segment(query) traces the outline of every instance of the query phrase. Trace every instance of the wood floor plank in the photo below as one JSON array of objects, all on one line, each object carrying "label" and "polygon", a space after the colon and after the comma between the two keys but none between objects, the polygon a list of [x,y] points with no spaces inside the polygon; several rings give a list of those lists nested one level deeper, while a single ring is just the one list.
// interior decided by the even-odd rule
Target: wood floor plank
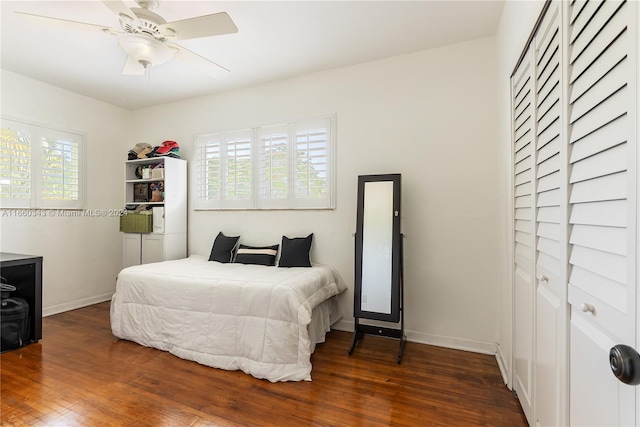
[{"label": "wood floor plank", "polygon": [[225,426],[507,426],[514,427],[527,425],[516,399],[503,383],[494,357],[413,343],[406,343],[402,364],[395,363],[399,343],[395,340],[366,335],[351,356],[346,355],[352,334],[336,331],[329,332],[325,343],[319,345],[312,357],[312,382],[269,383],[238,371],[227,371],[211,368],[177,358],[171,354],[115,338],[111,333],[109,321],[109,302],[43,318],[43,340],[0,356],[0,422],[2,426]]}]

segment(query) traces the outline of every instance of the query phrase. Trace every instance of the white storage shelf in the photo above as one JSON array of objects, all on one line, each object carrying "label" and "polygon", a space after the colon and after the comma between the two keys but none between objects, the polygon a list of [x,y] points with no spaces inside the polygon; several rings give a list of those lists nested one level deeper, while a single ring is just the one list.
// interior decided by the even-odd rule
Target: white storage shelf
[{"label": "white storage shelf", "polygon": [[[148,204],[155,206],[163,206],[165,202],[136,201],[134,197],[134,192],[135,184],[148,184],[156,182],[161,182],[164,184],[166,177],[166,172],[164,169],[174,160],[181,160],[169,158],[169,162],[164,162],[168,158],[160,157],[155,157],[155,158],[132,160],[126,162],[125,175],[125,204],[133,205]],[[140,167],[152,167],[163,163],[163,176],[160,178],[138,178],[135,171]]]},{"label": "white storage shelf", "polygon": [[[158,157],[154,158],[125,161],[124,186],[125,205],[149,205],[153,207],[163,207],[163,227],[157,228],[164,231],[146,234],[130,233],[123,233],[123,246],[124,252],[123,261],[124,267],[134,265],[186,257],[187,185],[186,160],[167,157]],[[134,187],[138,184],[148,184],[161,181],[164,188],[164,197],[162,202],[135,201],[134,194]],[[163,163],[163,178],[137,178],[136,169],[141,166],[155,166]]]}]

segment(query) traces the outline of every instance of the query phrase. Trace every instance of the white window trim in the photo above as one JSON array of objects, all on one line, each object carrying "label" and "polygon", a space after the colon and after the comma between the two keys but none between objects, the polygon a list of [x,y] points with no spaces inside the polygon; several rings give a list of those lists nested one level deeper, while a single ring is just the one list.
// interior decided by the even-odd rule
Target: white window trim
[{"label": "white window trim", "polygon": [[[253,126],[247,126],[225,130],[204,133],[195,136],[192,162],[196,165],[194,173],[195,188],[194,195],[194,210],[270,210],[335,209],[336,191],[336,114],[327,115],[308,117]],[[224,171],[221,169],[220,184],[221,199],[216,201],[202,198],[201,180],[203,179],[202,163],[200,157],[201,149],[206,143],[203,139],[247,129],[251,130],[252,181],[251,198],[247,200],[224,200]],[[295,190],[295,167],[290,166],[296,164],[296,136],[295,125],[313,122],[328,121],[327,134],[327,157],[326,186],[327,196],[323,198],[296,197]],[[260,199],[260,158],[259,129],[278,126],[283,126],[287,127],[289,146],[294,148],[288,148],[288,190],[286,199]],[[221,153],[221,162],[224,157]]]},{"label": "white window trim", "polygon": [[[84,166],[85,137],[83,133],[60,129],[50,126],[31,123],[21,120],[1,117],[2,128],[13,127],[29,134],[30,138],[30,170],[31,174],[30,187],[30,198],[0,198],[0,209],[28,208],[33,209],[63,209],[76,210],[83,209],[85,201]],[[43,157],[42,142],[43,138],[52,136],[70,140],[78,145],[78,200],[43,199]]]}]

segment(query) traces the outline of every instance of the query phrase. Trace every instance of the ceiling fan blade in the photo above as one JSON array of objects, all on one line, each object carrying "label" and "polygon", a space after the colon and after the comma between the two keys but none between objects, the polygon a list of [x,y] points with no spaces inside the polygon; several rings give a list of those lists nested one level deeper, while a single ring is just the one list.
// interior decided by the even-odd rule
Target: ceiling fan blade
[{"label": "ceiling fan blade", "polygon": [[224,12],[214,14],[201,16],[159,25],[162,32],[169,38],[173,40],[182,40],[219,35],[232,33],[236,33],[238,29],[228,14]]},{"label": "ceiling fan blade", "polygon": [[128,56],[122,71],[122,75],[141,75],[145,74],[145,69],[143,65],[139,62],[133,58]]},{"label": "ceiling fan blade", "polygon": [[39,24],[51,25],[69,29],[88,31],[99,32],[114,35],[121,33],[109,27],[98,25],[67,20],[56,18],[31,14],[22,12],[14,11],[14,13],[32,22]]},{"label": "ceiling fan blade", "polygon": [[122,1],[117,1],[111,0],[109,1],[105,0],[101,2],[114,13],[120,17],[124,16],[130,19],[123,18],[130,22],[138,18],[134,13],[133,13],[129,7],[125,5]]},{"label": "ceiling fan blade", "polygon": [[172,44],[169,47],[176,50],[175,58],[180,60],[185,63],[196,68],[217,79],[221,79],[227,76],[231,71],[195,53],[181,46]]}]

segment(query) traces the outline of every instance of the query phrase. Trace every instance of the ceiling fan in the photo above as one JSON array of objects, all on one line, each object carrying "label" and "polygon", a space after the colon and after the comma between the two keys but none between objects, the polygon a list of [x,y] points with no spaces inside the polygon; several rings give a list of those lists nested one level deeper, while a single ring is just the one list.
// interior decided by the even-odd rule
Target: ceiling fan
[{"label": "ceiling fan", "polygon": [[162,17],[152,11],[159,6],[159,0],[136,0],[139,8],[130,8],[120,0],[101,2],[119,17],[121,29],[118,30],[105,26],[19,12],[15,13],[31,21],[71,29],[98,32],[118,37],[118,43],[128,56],[123,69],[124,75],[136,75],[148,73],[150,67],[164,63],[175,57],[185,63],[195,67],[216,78],[222,78],[228,74],[229,70],[177,44],[171,43],[175,41],[235,33],[239,30],[227,13],[223,12],[171,22],[166,22]]}]

